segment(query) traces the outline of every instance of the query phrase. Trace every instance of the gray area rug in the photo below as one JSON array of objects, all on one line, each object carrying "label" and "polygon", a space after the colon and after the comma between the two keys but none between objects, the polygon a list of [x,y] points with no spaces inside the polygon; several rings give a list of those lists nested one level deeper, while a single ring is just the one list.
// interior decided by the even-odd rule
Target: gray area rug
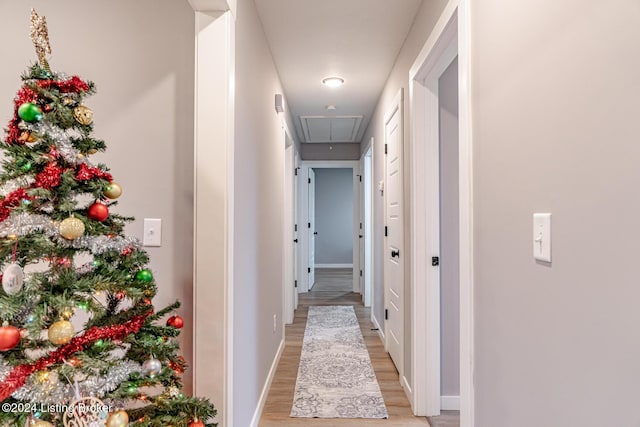
[{"label": "gray area rug", "polygon": [[384,402],[354,310],[352,306],[310,306],[309,310],[295,390],[293,404],[290,416],[310,418],[389,418]]}]

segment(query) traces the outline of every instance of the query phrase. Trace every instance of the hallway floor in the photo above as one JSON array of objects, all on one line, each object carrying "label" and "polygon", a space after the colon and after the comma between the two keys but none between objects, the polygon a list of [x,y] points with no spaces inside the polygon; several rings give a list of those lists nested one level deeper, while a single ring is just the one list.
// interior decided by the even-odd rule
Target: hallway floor
[{"label": "hallway floor", "polygon": [[[360,426],[375,425],[393,427],[429,426],[426,418],[412,416],[410,405],[400,384],[397,372],[381,341],[370,320],[370,309],[363,306],[360,295],[351,291],[352,283],[351,269],[317,269],[315,286],[312,291],[306,294],[300,294],[299,303],[293,324],[286,326],[285,347],[268,396],[259,425],[261,427],[321,426],[325,427]],[[289,417],[292,403],[308,309],[310,305],[353,305],[356,313],[385,402],[390,418],[385,420],[357,419],[309,419]]]}]

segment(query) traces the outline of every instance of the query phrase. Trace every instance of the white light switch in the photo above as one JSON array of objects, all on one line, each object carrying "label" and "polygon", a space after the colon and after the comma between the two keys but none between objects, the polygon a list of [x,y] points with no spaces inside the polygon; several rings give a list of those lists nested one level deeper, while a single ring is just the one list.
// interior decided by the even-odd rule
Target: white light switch
[{"label": "white light switch", "polygon": [[151,218],[144,218],[144,227],[143,246],[161,246],[161,219]]},{"label": "white light switch", "polygon": [[547,262],[551,263],[551,213],[534,213],[533,218],[533,253],[536,260]]}]

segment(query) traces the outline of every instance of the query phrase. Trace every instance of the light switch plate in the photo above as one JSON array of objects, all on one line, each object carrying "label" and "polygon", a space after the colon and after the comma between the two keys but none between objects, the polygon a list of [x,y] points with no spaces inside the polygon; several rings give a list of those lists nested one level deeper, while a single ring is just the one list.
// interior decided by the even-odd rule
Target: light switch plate
[{"label": "light switch plate", "polygon": [[161,246],[161,239],[162,235],[161,230],[161,219],[153,218],[144,218],[144,225],[143,246],[156,247]]},{"label": "light switch plate", "polygon": [[547,262],[551,263],[551,213],[534,213],[533,218],[533,253],[536,260]]}]

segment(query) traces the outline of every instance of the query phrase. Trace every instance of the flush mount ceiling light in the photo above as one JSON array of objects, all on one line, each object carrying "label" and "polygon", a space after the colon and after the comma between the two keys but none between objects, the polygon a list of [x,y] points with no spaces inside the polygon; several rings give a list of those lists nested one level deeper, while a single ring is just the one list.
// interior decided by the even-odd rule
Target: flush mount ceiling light
[{"label": "flush mount ceiling light", "polygon": [[341,86],[344,82],[344,79],[340,77],[334,76],[332,77],[328,77],[323,79],[322,82],[325,86],[332,87],[337,87]]}]

